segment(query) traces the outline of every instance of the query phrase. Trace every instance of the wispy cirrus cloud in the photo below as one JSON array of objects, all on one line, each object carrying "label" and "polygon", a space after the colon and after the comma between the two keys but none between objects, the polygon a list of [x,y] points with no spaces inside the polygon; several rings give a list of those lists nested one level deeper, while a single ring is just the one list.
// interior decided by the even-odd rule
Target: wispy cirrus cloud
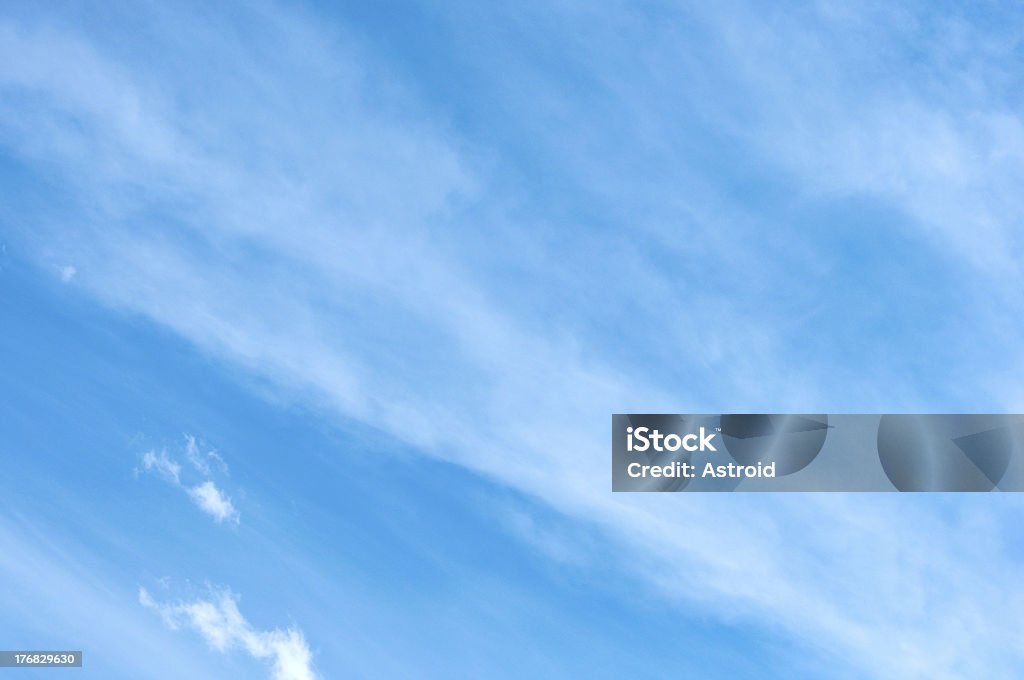
[{"label": "wispy cirrus cloud", "polygon": [[140,588],[138,598],[141,605],[158,613],[166,624],[173,629],[190,628],[199,634],[210,647],[219,652],[240,650],[259,660],[271,662],[271,677],[275,680],[315,680],[318,676],[314,670],[312,653],[301,631],[295,628],[262,631],[254,629],[238,609],[238,597],[227,590],[214,591],[209,599],[165,603],[157,602],[145,588]]},{"label": "wispy cirrus cloud", "polygon": [[[180,485],[181,466],[167,455],[166,451],[157,452],[153,449],[143,454],[141,461],[141,470],[146,472],[158,474],[167,481],[176,485]],[[136,468],[136,474],[140,472],[140,468]]]},{"label": "wispy cirrus cloud", "polygon": [[186,458],[193,468],[203,475],[210,476],[216,468],[217,472],[227,474],[228,468],[224,460],[215,450],[211,449],[204,452],[201,449],[201,445],[193,435],[185,434],[184,436],[186,441],[185,454]]}]

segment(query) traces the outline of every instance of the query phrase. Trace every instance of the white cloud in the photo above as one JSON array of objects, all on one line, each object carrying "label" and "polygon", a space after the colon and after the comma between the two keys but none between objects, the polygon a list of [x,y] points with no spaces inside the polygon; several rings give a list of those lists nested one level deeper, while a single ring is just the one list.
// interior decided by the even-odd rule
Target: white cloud
[{"label": "white cloud", "polygon": [[76,268],[70,265],[66,265],[59,269],[60,278],[63,283],[69,283],[73,279],[77,272]]},{"label": "white cloud", "polygon": [[139,588],[139,601],[142,605],[157,612],[169,627],[177,629],[183,626],[191,628],[200,634],[210,647],[220,652],[241,649],[258,660],[271,661],[273,680],[314,680],[318,677],[313,668],[312,655],[301,631],[294,628],[282,630],[261,631],[255,630],[239,611],[236,596],[226,591],[216,593],[211,600],[198,599],[190,602],[166,603],[157,603],[145,588]]},{"label": "white cloud", "polygon": [[[238,524],[241,516],[229,497],[209,478],[213,473],[209,461],[215,462],[220,469],[226,472],[227,468],[220,456],[212,451],[201,455],[195,436],[185,434],[185,456],[192,466],[205,480],[194,484],[182,482],[183,471],[182,466],[165,452],[148,451],[142,456],[141,467],[142,471],[155,473],[166,481],[185,492],[195,505],[219,523],[226,522]],[[136,469],[136,475],[141,470]]]},{"label": "white cloud", "polygon": [[167,455],[166,451],[156,452],[152,450],[145,453],[142,457],[142,470],[149,472],[155,472],[160,476],[176,485],[180,483],[181,466]]},{"label": "white cloud", "polygon": [[218,522],[229,521],[238,524],[239,516],[230,499],[221,492],[212,481],[206,481],[189,489],[188,494],[198,507],[211,516]]},{"label": "white cloud", "polygon": [[[822,6],[816,11],[778,15],[770,25],[760,21],[760,7],[739,5],[708,19],[728,46],[728,79],[752,95],[742,117],[720,108],[712,112],[725,126],[798,177],[802,191],[825,196],[871,196],[891,202],[912,217],[907,227],[984,275],[1018,289],[1024,279],[1024,240],[1017,226],[1024,217],[1024,206],[1017,198],[1024,173],[1024,121],[1015,105],[1000,94],[1005,86],[1005,69],[1015,64],[1018,39],[1013,30],[986,22],[984,29],[956,16],[920,16],[895,3],[882,3],[845,12]],[[912,46],[923,54],[902,63],[900,50]]]}]

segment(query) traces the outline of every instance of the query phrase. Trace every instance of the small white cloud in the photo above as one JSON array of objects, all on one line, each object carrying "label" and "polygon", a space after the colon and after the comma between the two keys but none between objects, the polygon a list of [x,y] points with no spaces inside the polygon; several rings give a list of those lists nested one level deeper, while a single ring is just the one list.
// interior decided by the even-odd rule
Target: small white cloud
[{"label": "small white cloud", "polygon": [[71,265],[65,265],[67,266],[60,267],[59,271],[61,280],[63,283],[67,283],[71,281],[77,273],[77,269]]},{"label": "small white cloud", "polygon": [[200,634],[211,648],[221,652],[237,649],[242,649],[253,657],[272,662],[272,680],[316,680],[317,676],[312,666],[312,654],[301,631],[294,629],[263,631],[254,630],[238,609],[236,596],[227,591],[216,593],[213,599],[169,604],[156,602],[144,588],[139,588],[139,601],[142,605],[157,612],[170,628],[177,630],[184,626],[192,628]]},{"label": "small white cloud", "polygon": [[209,480],[203,483],[193,487],[188,490],[189,495],[199,508],[213,517],[217,522],[230,521],[235,523],[239,522],[239,514],[232,504],[231,500],[218,489],[213,482]]},{"label": "small white cloud", "polygon": [[147,472],[154,472],[169,481],[175,484],[180,484],[180,475],[181,469],[180,465],[168,457],[165,451],[157,452],[151,450],[143,455],[142,460],[142,469]]},{"label": "small white cloud", "polygon": [[135,468],[136,476],[141,472],[154,473],[169,483],[185,492],[196,505],[219,523],[226,522],[238,524],[240,515],[230,499],[210,478],[213,473],[210,462],[214,462],[219,470],[226,472],[227,466],[215,452],[211,451],[204,455],[200,453],[196,438],[190,435],[185,435],[186,441],[185,455],[191,466],[205,479],[197,483],[187,479],[198,475],[181,465],[164,451],[158,452],[151,450],[143,454],[140,467]]}]

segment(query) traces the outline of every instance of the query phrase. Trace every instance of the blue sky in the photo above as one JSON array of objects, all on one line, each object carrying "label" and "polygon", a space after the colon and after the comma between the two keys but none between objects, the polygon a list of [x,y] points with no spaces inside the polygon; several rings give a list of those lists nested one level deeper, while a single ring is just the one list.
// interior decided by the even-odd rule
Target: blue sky
[{"label": "blue sky", "polygon": [[239,5],[112,3],[107,7],[13,2],[0,12],[0,450],[6,484],[0,502],[0,641],[4,647],[83,648],[89,677],[623,677],[1020,677],[1023,658],[1019,501],[1010,496],[690,496],[610,494],[607,436],[611,412],[884,412],[1021,410],[1024,127],[1021,111],[1021,9],[1013,4],[846,3],[606,3]]}]

